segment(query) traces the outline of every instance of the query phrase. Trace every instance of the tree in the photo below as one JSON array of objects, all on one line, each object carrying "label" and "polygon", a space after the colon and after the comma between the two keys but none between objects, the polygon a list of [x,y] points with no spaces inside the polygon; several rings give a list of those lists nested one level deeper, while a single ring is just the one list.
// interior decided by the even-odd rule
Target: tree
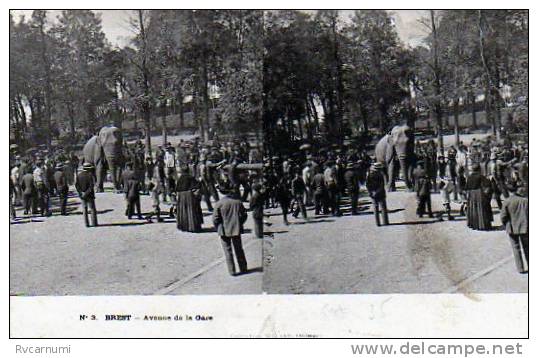
[{"label": "tree", "polygon": [[[74,139],[77,126],[83,125],[87,136],[93,135],[97,129],[97,114],[100,108],[107,106],[114,99],[113,90],[107,84],[110,69],[105,64],[105,58],[108,50],[105,37],[101,25],[101,19],[89,10],[63,10],[58,19],[58,24],[50,30],[58,46],[57,55],[55,59],[55,83],[57,100],[62,102],[69,120],[69,127],[72,139]],[[85,113],[84,120],[80,121],[78,108],[83,109]]]}]

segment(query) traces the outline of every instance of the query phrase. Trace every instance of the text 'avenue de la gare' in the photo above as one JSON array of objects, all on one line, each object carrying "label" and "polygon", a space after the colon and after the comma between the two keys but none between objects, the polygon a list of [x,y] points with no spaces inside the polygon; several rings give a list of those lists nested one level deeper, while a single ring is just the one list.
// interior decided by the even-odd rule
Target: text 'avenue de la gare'
[{"label": "text 'avenue de la gare'", "polygon": [[[212,321],[214,320],[213,316],[209,315],[203,315],[199,314],[191,315],[186,314],[166,315],[153,315],[135,316],[128,314],[105,314],[104,317],[105,321],[129,321],[133,320],[152,321]],[[87,319],[94,320],[98,320],[98,317],[95,315],[80,315],[79,320],[83,321]]]}]

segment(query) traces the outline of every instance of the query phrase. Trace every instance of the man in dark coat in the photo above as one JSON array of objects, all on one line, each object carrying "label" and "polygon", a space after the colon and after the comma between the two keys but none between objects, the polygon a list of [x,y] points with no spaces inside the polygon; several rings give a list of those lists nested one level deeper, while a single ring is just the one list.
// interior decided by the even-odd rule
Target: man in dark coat
[{"label": "man in dark coat", "polygon": [[381,226],[379,215],[379,209],[380,205],[383,219],[383,225],[389,225],[387,206],[386,201],[385,181],[386,182],[385,176],[382,171],[385,166],[381,163],[375,163],[372,168],[369,174],[366,182],[366,186],[370,196],[372,198],[374,209],[376,224],[377,226]]},{"label": "man in dark coat", "polygon": [[301,174],[298,169],[294,175],[294,177],[291,182],[292,193],[296,206],[294,210],[293,215],[296,219],[300,211],[304,219],[307,219],[307,214],[306,207],[304,203],[304,198],[306,191],[306,186],[302,178]]},{"label": "man in dark coat", "polygon": [[516,185],[512,184],[507,186],[511,194],[505,201],[502,207],[500,217],[502,222],[505,226],[512,246],[517,270],[521,273],[528,273],[528,268],[529,253],[528,240],[529,216],[529,202],[527,197],[525,197],[525,188],[516,189]]},{"label": "man in dark coat", "polygon": [[28,215],[30,212],[35,215],[36,209],[36,200],[37,190],[35,184],[33,175],[31,172],[31,168],[27,167],[27,171],[21,178],[21,183],[20,183],[22,194],[22,199],[24,210],[24,215]]},{"label": "man in dark coat", "polygon": [[351,202],[351,211],[352,215],[357,215],[358,211],[357,206],[358,208],[359,186],[359,178],[358,173],[352,163],[348,163],[345,171],[343,177],[345,183],[345,187],[347,194],[350,198]]},{"label": "man in dark coat", "polygon": [[128,179],[126,184],[125,193],[127,204],[127,215],[129,220],[134,213],[135,207],[137,213],[138,219],[142,219],[141,211],[140,198],[140,194],[141,186],[140,182],[137,178],[133,177]]},{"label": "man in dark coat", "polygon": [[92,171],[93,167],[90,163],[83,163],[83,171],[78,175],[76,180],[75,187],[78,193],[82,203],[83,210],[83,214],[86,227],[90,227],[90,223],[88,219],[88,206],[91,211],[91,222],[92,226],[98,226],[97,217],[97,213],[95,203],[95,196],[94,187],[95,183]]},{"label": "man in dark coat", "polygon": [[48,205],[49,201],[49,192],[47,178],[43,160],[39,159],[36,164],[36,167],[33,172],[34,182],[36,190],[37,201],[37,205],[41,216],[49,215],[49,209]]},{"label": "man in dark coat", "polygon": [[235,276],[236,274],[232,249],[232,245],[239,267],[240,273],[246,273],[247,269],[247,263],[242,245],[241,236],[243,229],[243,225],[247,218],[247,213],[241,201],[234,196],[235,188],[228,186],[224,186],[220,188],[223,196],[215,205],[213,215],[213,221],[214,225],[217,229],[220,236],[228,269],[230,275]]},{"label": "man in dark coat", "polygon": [[66,209],[67,205],[68,192],[69,190],[66,176],[63,170],[64,166],[60,163],[56,166],[56,170],[53,176],[59,198],[61,215],[67,215]]},{"label": "man in dark coat", "polygon": [[318,170],[320,169],[315,169],[315,174],[312,180],[312,187],[314,194],[315,211],[315,215],[319,215],[323,207],[323,212],[326,213],[327,211],[325,202],[326,192],[326,188],[324,175]]},{"label": "man in dark coat", "polygon": [[121,177],[121,181],[123,189],[123,193],[125,194],[125,203],[126,207],[125,214],[127,217],[129,214],[129,202],[127,197],[129,181],[132,180],[136,180],[136,177],[135,172],[133,169],[133,163],[134,162],[130,161],[126,163],[126,167],[124,171],[122,172]]},{"label": "man in dark coat", "polygon": [[431,180],[428,173],[424,167],[424,162],[422,161],[417,162],[418,167],[413,172],[415,186],[415,190],[417,195],[417,208],[416,212],[417,216],[422,217],[427,209],[429,217],[433,217],[431,206],[431,191],[432,187]]}]

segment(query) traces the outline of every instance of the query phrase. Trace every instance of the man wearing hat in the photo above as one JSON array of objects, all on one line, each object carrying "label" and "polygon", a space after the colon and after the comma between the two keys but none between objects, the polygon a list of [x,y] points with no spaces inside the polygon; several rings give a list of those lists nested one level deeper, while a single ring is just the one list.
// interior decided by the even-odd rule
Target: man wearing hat
[{"label": "man wearing hat", "polygon": [[37,164],[36,162],[36,167],[33,173],[34,181],[36,187],[37,197],[37,205],[42,217],[43,216],[48,215],[48,189],[46,183],[46,174],[43,168],[45,162],[41,159],[38,159]]},{"label": "man wearing hat", "polygon": [[327,190],[327,206],[330,207],[333,216],[340,216],[341,214],[339,205],[340,197],[338,187],[339,187],[337,175],[337,169],[336,164],[333,160],[326,161],[326,168],[324,172],[325,183]]},{"label": "man wearing hat", "polygon": [[165,169],[166,183],[166,188],[167,194],[172,198],[174,190],[176,184],[175,179],[176,181],[176,157],[175,152],[173,147],[168,143],[166,147],[166,150],[164,158]]},{"label": "man wearing hat", "polygon": [[313,196],[315,208],[315,215],[319,215],[322,210],[325,215],[328,212],[326,202],[327,191],[325,183],[325,178],[319,166],[312,170],[314,174],[312,180],[312,184]]},{"label": "man wearing hat", "polygon": [[431,180],[427,172],[424,168],[424,162],[421,160],[417,162],[418,167],[414,171],[414,177],[415,189],[417,196],[417,208],[416,212],[419,217],[422,217],[427,208],[429,218],[433,216],[431,205],[431,191],[432,187]]},{"label": "man wearing hat", "polygon": [[491,152],[489,159],[485,166],[487,178],[491,181],[492,187],[492,194],[496,202],[499,210],[502,206],[501,194],[505,193],[505,197],[508,197],[508,193],[506,189],[504,184],[505,180],[502,171],[502,163],[498,159],[496,152]]},{"label": "man wearing hat", "polygon": [[97,213],[95,204],[94,179],[92,171],[93,169],[93,165],[89,163],[83,163],[83,171],[78,175],[76,180],[75,187],[78,193],[82,203],[83,210],[83,214],[86,227],[90,227],[90,223],[88,219],[88,206],[91,211],[91,223],[93,227],[98,226],[97,217]]},{"label": "man wearing hat", "polygon": [[297,218],[300,211],[304,219],[308,218],[307,217],[307,213],[306,208],[304,203],[304,199],[306,191],[306,186],[302,178],[301,172],[298,167],[294,172],[294,176],[291,182],[291,190],[296,207],[292,215]]},{"label": "man wearing hat", "polygon": [[247,269],[247,263],[242,245],[241,236],[243,229],[243,225],[247,218],[247,213],[241,201],[234,195],[235,189],[229,185],[222,185],[218,187],[223,196],[215,205],[213,215],[213,222],[220,235],[228,270],[230,275],[235,276],[236,272],[232,250],[232,245],[239,267],[240,273],[246,273]]},{"label": "man wearing hat", "polygon": [[346,165],[346,169],[343,176],[346,191],[351,200],[351,211],[352,215],[358,215],[358,210],[359,184],[359,180],[358,173],[353,164],[354,163],[349,163]]},{"label": "man wearing hat", "polygon": [[56,165],[55,171],[53,176],[59,198],[61,215],[67,215],[66,208],[67,204],[68,192],[69,190],[66,176],[63,170],[64,166],[61,162]]},{"label": "man wearing hat", "polygon": [[386,202],[386,195],[385,186],[386,180],[385,176],[383,172],[384,166],[382,163],[376,162],[371,169],[366,182],[366,186],[370,196],[372,198],[374,209],[376,224],[377,226],[381,226],[379,215],[379,208],[381,205],[382,216],[382,221],[384,226],[389,224],[387,207]]},{"label": "man wearing hat", "polygon": [[528,267],[529,258],[528,243],[529,215],[529,202],[524,193],[524,188],[518,188],[515,183],[510,183],[507,187],[510,192],[510,196],[505,202],[501,210],[500,217],[503,224],[504,224],[512,246],[517,270],[521,273],[528,273]]},{"label": "man wearing hat", "polygon": [[37,192],[32,172],[31,167],[27,166],[24,173],[23,171],[20,183],[22,195],[22,199],[24,210],[24,215],[35,214],[36,210],[36,198]]}]

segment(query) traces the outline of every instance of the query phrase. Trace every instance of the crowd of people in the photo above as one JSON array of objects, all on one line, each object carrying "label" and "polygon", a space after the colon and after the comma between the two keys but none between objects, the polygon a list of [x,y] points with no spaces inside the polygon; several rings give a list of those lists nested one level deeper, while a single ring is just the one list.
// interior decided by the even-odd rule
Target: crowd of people
[{"label": "crowd of people", "polygon": [[[442,222],[445,215],[448,220],[454,220],[452,202],[460,205],[459,215],[466,218],[467,226],[474,230],[492,230],[493,212],[491,204],[493,200],[500,211],[500,218],[510,236],[519,273],[528,271],[528,146],[525,142],[497,141],[490,137],[481,140],[473,139],[468,147],[462,143],[448,148],[446,157],[442,155],[434,140],[415,141],[413,152],[409,159],[408,186],[416,195],[416,216],[421,217],[427,215]],[[264,184],[267,194],[264,208],[281,207],[284,225],[289,225],[288,217],[290,213],[295,217],[301,216],[308,221],[308,207],[313,208],[314,215],[343,216],[343,199],[350,202],[350,215],[359,215],[367,208],[367,204],[359,205],[361,190],[370,197],[376,226],[389,225],[389,212],[386,199],[390,199],[386,163],[377,162],[363,149],[351,145],[313,146],[308,144],[292,155],[277,155],[265,159]],[[431,194],[440,194],[443,209],[433,212]]]},{"label": "crowd of people", "polygon": [[[387,169],[384,163],[376,162],[365,149],[351,145],[317,147],[306,145],[291,155],[263,156],[261,149],[244,141],[203,143],[196,139],[192,141],[182,141],[175,147],[168,143],[150,155],[140,140],[124,148],[121,178],[115,189],[125,195],[125,215],[130,220],[134,215],[139,219],[162,222],[164,215],[175,219],[178,230],[189,232],[201,232],[204,221],[201,202],[213,216],[213,222],[223,240],[224,250],[228,258],[233,246],[240,262],[244,259],[240,243],[240,234],[247,215],[242,203],[248,200],[254,224],[254,235],[263,238],[264,210],[280,206],[284,224],[289,225],[288,214],[310,220],[308,210],[312,207],[314,215],[343,216],[343,198],[350,202],[350,215],[360,215],[368,206],[360,204],[361,188],[370,197],[376,225],[389,225]],[[444,157],[434,141],[416,141],[410,160],[407,186],[416,194],[416,216],[453,220],[453,203],[459,204],[459,214],[466,217],[467,226],[474,230],[491,230],[494,217],[492,202],[498,207],[501,221],[511,238],[518,270],[525,273],[528,269],[528,145],[524,142],[498,141],[486,136],[483,140],[473,139],[468,146],[461,144],[449,147]],[[73,187],[80,197],[86,226],[98,226],[95,189],[95,168],[73,153],[59,150],[52,153],[46,152],[12,156],[10,168],[10,211],[12,219],[16,220],[16,208],[21,206],[24,216],[36,215],[51,216],[51,198],[57,197],[60,215],[68,215],[67,202],[70,191]],[[141,195],[150,195],[153,210],[143,216],[141,210]],[[431,195],[439,193],[444,208],[433,213]],[[162,204],[167,204],[169,208],[164,214]]]},{"label": "crowd of people", "polygon": [[[221,237],[230,275],[236,275],[231,247],[236,254],[240,272],[246,272],[246,260],[241,243],[241,234],[248,214],[242,202],[250,201],[249,207],[254,220],[254,235],[259,238],[263,237],[263,219],[262,158],[260,148],[244,140],[221,143],[215,141],[203,143],[196,138],[191,141],[181,140],[176,147],[169,143],[159,146],[151,156],[140,140],[123,148],[120,179],[113,190],[125,197],[125,215],[129,220],[134,216],[141,220],[163,222],[165,216],[176,220],[178,231],[201,233],[204,220],[201,202],[205,202],[207,210],[212,214],[212,222]],[[21,155],[12,150],[10,154],[10,214],[13,221],[18,220],[17,209],[22,208],[22,217],[52,216],[53,198],[57,198],[60,215],[69,215],[67,208],[68,197],[74,190],[79,196],[86,227],[98,226],[98,197],[96,193],[96,178],[94,165],[73,153],[59,149],[52,151],[34,151]],[[144,214],[140,211],[142,195],[149,195],[152,203],[152,211]],[[163,204],[167,204],[170,208],[163,213]]]}]

